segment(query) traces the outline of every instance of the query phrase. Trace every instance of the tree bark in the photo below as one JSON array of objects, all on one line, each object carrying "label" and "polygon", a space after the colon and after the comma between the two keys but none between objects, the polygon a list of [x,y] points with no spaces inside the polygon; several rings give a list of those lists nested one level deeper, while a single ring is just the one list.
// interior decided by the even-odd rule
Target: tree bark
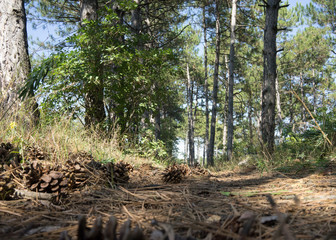
[{"label": "tree bark", "polygon": [[276,81],[275,85],[276,91],[276,100],[277,116],[277,120],[279,128],[279,132],[280,142],[282,142],[282,118],[281,101],[280,96],[279,83],[278,78],[277,76],[275,81]]},{"label": "tree bark", "polygon": [[249,92],[249,105],[248,109],[249,109],[248,113],[249,127],[249,140],[248,153],[251,154],[252,152],[254,143],[253,142],[253,123],[252,118],[253,110],[252,91],[250,87]]},{"label": "tree bark", "polygon": [[[290,122],[292,125],[294,122],[294,108],[293,106],[294,104],[292,91],[293,89],[293,85],[292,80],[290,80],[290,91],[289,102],[290,100],[289,104],[289,108]],[[291,76],[289,76],[290,78],[291,79]]]},{"label": "tree bark", "polygon": [[315,69],[313,69],[313,112],[315,116],[317,112],[316,100],[317,102],[317,95],[316,97],[317,93],[316,95],[317,90],[316,87],[317,89],[317,84],[315,72]]},{"label": "tree bark", "polygon": [[[300,86],[301,100],[304,101],[304,81],[303,74],[304,73],[300,72]],[[303,105],[301,105],[301,121],[304,122],[305,120],[305,109]]]},{"label": "tree bark", "polygon": [[132,10],[132,17],[131,22],[132,20],[132,26],[133,30],[136,34],[140,34],[142,29],[142,25],[141,10],[139,4],[140,4],[140,0],[134,0],[134,1],[138,6],[137,5],[136,9]]},{"label": "tree bark", "polygon": [[269,155],[272,155],[274,150],[274,143],[275,121],[275,108],[276,94],[275,90],[276,70],[277,69],[276,62],[276,46],[277,24],[278,18],[279,4],[281,0],[268,0],[266,4],[266,20],[264,34],[264,64],[263,79],[262,102],[262,117],[261,128],[263,144]]},{"label": "tree bark", "polygon": [[205,4],[204,2],[203,9],[203,25],[204,45],[204,68],[205,74],[204,79],[205,79],[204,83],[205,95],[205,112],[206,124],[205,128],[204,145],[203,163],[203,167],[205,164],[205,155],[207,151],[207,147],[209,143],[209,112],[208,85],[208,63],[207,44],[207,34],[206,17],[205,19],[206,13]]},{"label": "tree bark", "polygon": [[191,165],[194,164],[195,159],[194,142],[194,137],[193,110],[193,88],[190,76],[189,68],[189,64],[187,64],[187,95],[188,101],[187,101],[188,121],[188,130],[189,150],[189,162],[187,162]]},{"label": "tree bark", "polygon": [[189,158],[189,153],[188,149],[189,145],[189,128],[188,126],[186,133],[184,144],[184,163],[188,163],[187,162]]},{"label": "tree bark", "polygon": [[93,21],[97,20],[98,16],[97,14],[98,8],[98,1],[96,0],[81,0],[80,7],[80,17],[81,23],[82,25],[85,20],[92,21]]},{"label": "tree bark", "polygon": [[214,164],[214,158],[213,160],[214,152],[215,137],[216,129],[216,118],[217,108],[218,80],[219,64],[220,50],[220,21],[219,16],[220,18],[219,9],[219,0],[216,0],[216,45],[215,56],[214,75],[214,79],[212,97],[212,108],[211,125],[210,138],[207,155],[207,164],[211,166],[215,165]]},{"label": "tree bark", "polygon": [[[105,119],[104,98],[104,93],[103,78],[99,77],[101,65],[100,67],[100,54],[96,52],[94,57],[93,55],[93,66],[92,73],[99,78],[98,82],[90,82],[87,78],[85,85],[85,123],[86,127],[96,126],[98,124],[102,124]],[[80,5],[81,9],[80,14],[81,26],[84,27],[86,21],[96,21],[98,18],[98,0],[82,0]],[[92,42],[89,44],[97,44]]]},{"label": "tree bark", "polygon": [[155,115],[155,140],[157,141],[161,139],[161,119],[160,108]]},{"label": "tree bark", "polygon": [[235,49],[235,42],[236,38],[235,36],[236,22],[237,4],[237,0],[232,0],[232,4],[231,25],[230,56],[229,69],[229,90],[228,103],[227,132],[227,157],[228,161],[232,161],[233,143],[233,136],[234,132],[233,127],[233,99],[234,77],[234,71]]},{"label": "tree bark", "polygon": [[228,56],[225,54],[224,53],[223,60],[223,66],[225,66],[225,71],[223,71],[223,75],[225,90],[225,100],[223,110],[223,136],[222,140],[223,148],[223,154],[226,153],[227,147],[227,124],[228,106],[228,90],[229,92],[228,85],[229,85],[228,82],[229,80],[226,74],[227,73],[229,73],[229,68],[228,61],[229,63]]},{"label": "tree bark", "polygon": [[[0,27],[1,31],[0,38],[0,110],[1,117],[5,116],[6,114],[11,115],[17,112],[18,109],[21,105],[21,101],[19,100],[17,91],[26,81],[31,70],[30,61],[28,51],[28,47],[25,9],[23,0],[0,0],[0,7],[1,11],[0,16]],[[32,113],[31,119],[32,119],[34,125],[36,125],[39,119],[39,110],[34,96],[28,103],[28,111]]]}]

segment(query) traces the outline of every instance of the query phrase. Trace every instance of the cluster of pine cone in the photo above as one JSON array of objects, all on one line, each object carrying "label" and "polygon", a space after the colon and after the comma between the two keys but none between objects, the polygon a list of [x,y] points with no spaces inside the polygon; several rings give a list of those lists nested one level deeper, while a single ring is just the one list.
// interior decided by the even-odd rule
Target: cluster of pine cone
[{"label": "cluster of pine cone", "polygon": [[167,183],[180,183],[190,172],[190,168],[185,164],[178,164],[174,163],[173,165],[166,168],[162,176],[162,180]]},{"label": "cluster of pine cone", "polygon": [[12,180],[12,178],[10,170],[7,165],[2,165],[0,171],[0,200],[6,200],[10,199],[11,195],[14,193],[14,189],[15,185]]},{"label": "cluster of pine cone", "polygon": [[162,180],[167,183],[180,183],[185,177],[193,174],[195,175],[210,176],[210,175],[209,171],[202,167],[198,164],[195,165],[190,167],[188,165],[184,164],[178,164],[174,163],[174,164],[170,166],[165,169],[163,174],[162,175]]},{"label": "cluster of pine cone", "polygon": [[74,189],[82,187],[90,183],[90,180],[104,182],[109,181],[114,184],[127,182],[129,179],[129,172],[133,170],[132,165],[121,161],[115,164],[112,163],[104,164],[97,162],[93,159],[92,155],[84,152],[74,153],[69,154],[69,157],[65,164],[58,165],[49,163],[51,161],[46,161],[47,155],[41,149],[34,147],[25,147],[23,156],[20,155],[18,150],[13,147],[11,143],[3,144],[0,144],[0,200],[8,200],[13,194],[15,187],[35,192],[48,193],[52,193],[59,196],[68,192]]},{"label": "cluster of pine cone", "polygon": [[13,171],[9,164],[11,162],[17,167],[22,158],[17,149],[15,149],[11,143],[1,143],[0,146],[0,200],[6,200],[11,198],[9,197],[13,194],[15,185],[13,181],[12,182],[13,175]]},{"label": "cluster of pine cone", "polygon": [[130,179],[129,174],[131,172],[134,170],[132,165],[122,161],[121,161],[114,164],[115,163],[110,162],[105,165],[106,169],[107,176],[110,182],[113,183],[126,183]]}]

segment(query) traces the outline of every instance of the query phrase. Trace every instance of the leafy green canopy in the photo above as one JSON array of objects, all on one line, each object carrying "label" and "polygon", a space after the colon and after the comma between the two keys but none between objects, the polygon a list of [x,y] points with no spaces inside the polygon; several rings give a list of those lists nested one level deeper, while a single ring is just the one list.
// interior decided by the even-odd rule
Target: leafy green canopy
[{"label": "leafy green canopy", "polygon": [[[171,79],[178,71],[176,54],[170,49],[164,49],[139,47],[141,42],[146,42],[148,36],[144,34],[135,34],[124,25],[118,24],[118,17],[113,10],[105,8],[101,18],[96,21],[86,22],[78,32],[66,40],[72,48],[60,50],[42,61],[40,65],[34,68],[27,83],[21,91],[21,97],[37,91],[41,98],[41,106],[44,114],[51,118],[64,112],[76,119],[83,120],[85,106],[84,101],[86,94],[100,86],[104,87],[104,108],[108,116],[104,124],[107,130],[117,126],[123,134],[128,135],[128,139],[136,138],[146,113],[155,114],[166,106],[177,110],[170,110],[165,113],[173,118],[179,118],[177,102],[178,97],[174,98],[177,93]],[[144,121],[149,123],[148,116]]]}]

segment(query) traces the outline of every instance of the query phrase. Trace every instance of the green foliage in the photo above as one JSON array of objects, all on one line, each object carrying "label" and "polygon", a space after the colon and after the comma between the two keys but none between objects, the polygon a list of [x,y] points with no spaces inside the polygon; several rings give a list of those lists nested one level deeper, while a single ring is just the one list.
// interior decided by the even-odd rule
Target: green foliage
[{"label": "green foliage", "polygon": [[143,135],[139,143],[136,147],[138,154],[142,157],[148,158],[154,160],[165,160],[169,157],[168,156],[164,142],[160,140],[155,140],[155,136],[153,134],[150,130],[147,130]]},{"label": "green foliage", "polygon": [[[121,148],[143,157],[160,160],[169,158],[175,150],[178,138],[185,138],[187,129],[186,112],[187,95],[186,90],[186,66],[188,63],[193,90],[193,112],[195,120],[195,139],[202,143],[205,135],[205,112],[204,63],[201,49],[203,37],[200,27],[202,19],[200,6],[205,3],[208,45],[208,81],[210,90],[213,86],[215,29],[214,2],[204,2],[199,6],[182,1],[163,2],[151,1],[145,6],[137,6],[133,0],[118,0],[118,10],[124,14],[122,19],[111,6],[110,1],[99,1],[100,11],[98,21],[84,21],[78,30],[80,3],[73,1],[58,1],[34,0],[29,2],[29,14],[37,14],[41,19],[61,21],[57,29],[60,36],[68,36],[65,42],[59,45],[49,57],[43,59],[34,67],[29,79],[21,92],[22,97],[35,94],[39,98],[44,124],[52,123],[65,115],[77,124],[84,123],[87,109],[86,102],[87,96],[93,92],[103,99],[105,118],[102,124],[102,133],[119,131]],[[256,156],[250,163],[262,172],[297,159],[321,159],[334,150],[329,145],[292,91],[296,92],[311,111],[323,130],[334,145],[336,141],[335,128],[336,87],[335,80],[334,38],[335,28],[335,0],[330,1],[314,0],[305,8],[300,5],[294,8],[280,8],[278,29],[288,27],[287,31],[278,31],[278,49],[283,49],[278,54],[278,67],[277,71],[282,112],[277,117],[276,138],[277,150],[272,159],[266,159],[260,150],[259,141],[260,95],[262,86],[261,82],[263,71],[263,29],[265,17],[263,10],[255,0],[245,0],[239,2],[237,17],[236,46],[234,104],[234,162],[224,164],[225,150],[223,143],[223,130],[226,119],[227,85],[228,71],[225,57],[229,51],[229,32],[230,6],[223,2],[221,14],[221,30],[223,35],[220,72],[218,113],[215,146],[219,149],[216,162],[221,168],[231,167],[247,155]],[[140,10],[142,19],[142,28],[137,32],[132,26],[132,10]],[[183,23],[187,15],[193,16],[199,14],[199,17]],[[112,161],[110,157],[96,153],[101,160]],[[69,37],[70,30],[74,33]],[[64,18],[68,19],[66,25]]]},{"label": "green foliage", "polygon": [[[96,89],[103,89],[104,108],[108,116],[103,124],[105,131],[117,127],[122,135],[127,135],[127,139],[135,144],[146,129],[153,129],[149,117],[158,114],[165,114],[161,126],[162,138],[171,153],[174,145],[177,124],[173,122],[181,118],[178,103],[177,87],[172,84],[179,69],[176,65],[178,58],[174,51],[168,48],[151,48],[145,47],[145,43],[150,37],[146,34],[134,34],[127,26],[118,24],[119,20],[115,11],[109,8],[104,8],[101,13],[103,17],[96,21],[88,21],[84,22],[78,32],[67,39],[67,43],[71,48],[64,48],[45,59],[39,65],[34,68],[27,83],[21,91],[22,97],[36,93],[40,96],[43,116],[51,120],[62,113],[83,122],[85,111],[89,111],[85,106],[85,97],[92,92],[99,94]],[[145,150],[152,144],[153,151],[162,158],[164,153],[156,149],[162,147],[163,141],[151,142],[146,143]],[[123,2],[121,7],[126,11],[133,10],[136,6],[133,1]]]},{"label": "green foliage", "polygon": [[333,109],[332,111],[321,108],[318,112],[315,118],[319,124],[321,128],[333,145],[332,147],[325,138],[321,131],[316,127],[313,120],[310,121],[310,125],[305,129],[298,133],[294,126],[288,125],[285,128],[283,134],[287,136],[283,144],[278,147],[280,151],[286,150],[287,157],[293,159],[318,159],[329,153],[333,151],[333,147],[336,141],[335,135],[336,129],[336,111]]}]

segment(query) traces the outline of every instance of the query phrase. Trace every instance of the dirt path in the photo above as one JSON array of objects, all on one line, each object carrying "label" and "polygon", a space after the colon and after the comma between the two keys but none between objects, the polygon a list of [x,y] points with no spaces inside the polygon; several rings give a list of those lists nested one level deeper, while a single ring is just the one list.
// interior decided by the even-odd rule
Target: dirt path
[{"label": "dirt path", "polygon": [[139,225],[148,236],[155,228],[150,224],[153,219],[170,224],[176,233],[182,236],[186,236],[188,231],[195,237],[202,239],[212,232],[212,239],[241,239],[248,236],[244,239],[272,239],[275,235],[282,239],[336,239],[336,172],[330,172],[326,175],[312,174],[303,174],[287,175],[282,173],[264,174],[254,171],[247,174],[230,172],[213,174],[209,176],[190,176],[181,183],[177,184],[166,184],[161,181],[161,171],[154,168],[141,167],[132,173],[130,182],[126,185],[113,189],[102,186],[92,186],[72,194],[56,205],[46,201],[22,199],[10,201],[0,201],[0,239],[59,239],[60,233],[67,230],[70,236],[76,236],[78,217],[86,214],[90,225],[100,215],[105,222],[112,214],[121,222],[131,218],[134,225]]}]

